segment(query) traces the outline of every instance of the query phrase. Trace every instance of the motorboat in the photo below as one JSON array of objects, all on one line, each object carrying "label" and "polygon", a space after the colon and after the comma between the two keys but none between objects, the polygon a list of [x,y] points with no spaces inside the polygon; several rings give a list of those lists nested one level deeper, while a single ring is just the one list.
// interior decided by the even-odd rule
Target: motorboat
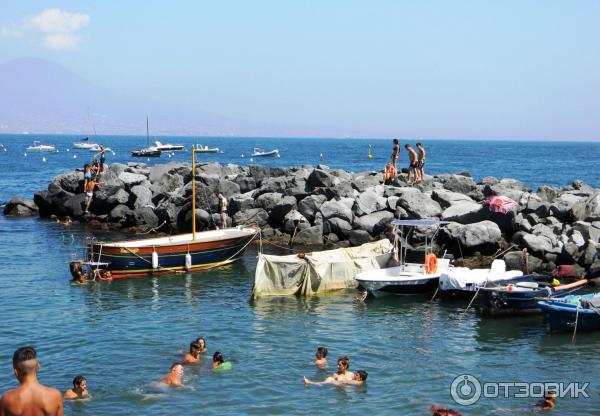
[{"label": "motorboat", "polygon": [[[449,258],[439,258],[433,253],[432,242],[435,238],[440,228],[449,222],[436,220],[395,220],[390,223],[394,228],[395,234],[394,249],[398,256],[398,266],[377,269],[360,273],[356,276],[356,280],[362,288],[375,297],[391,294],[407,295],[434,292],[438,286],[441,273],[452,269]],[[410,245],[408,241],[411,236],[415,234],[415,230],[424,234],[425,242],[420,251],[424,252],[424,263],[407,263],[407,256]],[[405,234],[405,226],[408,230]]]},{"label": "motorboat", "polygon": [[255,157],[279,157],[279,150],[275,149],[268,151],[258,148],[253,148],[252,155],[250,156]]},{"label": "motorboat", "polygon": [[523,277],[522,271],[516,270],[506,270],[506,263],[500,259],[495,259],[492,263],[490,269],[471,269],[464,267],[455,267],[442,273],[439,282],[439,293],[441,297],[455,297],[468,298],[473,296],[480,287],[484,287],[493,284],[504,283],[508,284],[517,280]]},{"label": "motorboat", "polygon": [[542,311],[538,303],[541,298],[549,298],[566,296],[574,293],[580,290],[586,286],[588,282],[586,279],[577,280],[571,283],[566,284],[562,283],[552,276],[541,276],[531,275],[529,280],[506,284],[499,284],[488,287],[481,287],[476,300],[476,304],[484,313],[492,315],[504,315],[527,314],[541,313]]},{"label": "motorboat", "polygon": [[198,153],[219,153],[220,149],[217,147],[215,147],[211,148],[206,145],[204,146],[200,145],[196,145],[195,147],[195,151]]},{"label": "motorboat", "polygon": [[56,150],[55,146],[42,144],[40,141],[33,141],[32,145],[28,147],[27,148],[26,150],[30,152],[55,152]]},{"label": "motorboat", "polygon": [[538,301],[539,306],[546,317],[551,331],[566,331],[570,332],[583,330],[585,331],[600,330],[600,293],[592,293],[584,295],[569,295],[562,298],[558,298]]},{"label": "motorboat", "polygon": [[98,146],[98,144],[90,142],[88,137],[86,137],[80,142],[75,142],[73,143],[73,147],[77,149],[85,149],[83,150],[94,148],[92,147]]},{"label": "motorboat", "polygon": [[162,152],[161,151],[161,150],[156,147],[151,147],[149,144],[149,125],[148,116],[146,125],[147,129],[147,147],[142,149],[137,150],[133,150],[131,154],[132,157],[160,157]]},{"label": "motorboat", "polygon": [[184,150],[184,146],[179,144],[172,144],[166,143],[168,144],[163,144],[159,141],[155,141],[155,148],[161,151],[180,151]]}]

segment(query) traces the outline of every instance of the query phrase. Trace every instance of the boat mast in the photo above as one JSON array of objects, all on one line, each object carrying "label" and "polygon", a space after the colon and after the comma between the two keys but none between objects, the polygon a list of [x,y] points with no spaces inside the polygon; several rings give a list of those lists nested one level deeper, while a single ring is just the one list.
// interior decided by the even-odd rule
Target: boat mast
[{"label": "boat mast", "polygon": [[195,181],[195,153],[196,151],[194,145],[192,145],[192,152],[191,150],[192,156],[192,232],[194,242],[196,239],[196,217],[195,212],[196,198],[195,194],[196,190]]},{"label": "boat mast", "polygon": [[149,148],[149,128],[148,123],[149,125],[148,119],[148,115],[147,117],[147,148]]}]

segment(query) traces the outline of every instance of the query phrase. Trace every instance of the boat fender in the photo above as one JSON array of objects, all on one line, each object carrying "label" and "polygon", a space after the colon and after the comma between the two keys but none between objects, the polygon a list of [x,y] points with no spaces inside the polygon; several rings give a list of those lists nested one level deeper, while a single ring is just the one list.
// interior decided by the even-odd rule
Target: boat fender
[{"label": "boat fender", "polygon": [[425,270],[426,274],[431,274],[436,272],[437,270],[437,257],[434,253],[430,253],[426,256],[425,261]]},{"label": "boat fender", "polygon": [[185,257],[185,267],[186,271],[190,271],[192,267],[192,259],[190,254],[188,252]]},{"label": "boat fender", "polygon": [[158,258],[158,254],[157,252],[153,252],[152,255],[152,267],[153,269],[157,269],[159,267]]}]

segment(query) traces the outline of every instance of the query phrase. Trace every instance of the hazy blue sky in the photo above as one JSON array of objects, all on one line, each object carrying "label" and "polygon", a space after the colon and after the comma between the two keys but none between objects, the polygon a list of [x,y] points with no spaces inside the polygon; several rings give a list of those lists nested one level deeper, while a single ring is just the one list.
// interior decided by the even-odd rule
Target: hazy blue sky
[{"label": "hazy blue sky", "polygon": [[80,1],[0,1],[0,61],[29,55],[54,61],[98,85],[231,117],[293,125],[323,126],[345,135],[381,137],[463,138],[600,139],[600,1],[333,1]]}]

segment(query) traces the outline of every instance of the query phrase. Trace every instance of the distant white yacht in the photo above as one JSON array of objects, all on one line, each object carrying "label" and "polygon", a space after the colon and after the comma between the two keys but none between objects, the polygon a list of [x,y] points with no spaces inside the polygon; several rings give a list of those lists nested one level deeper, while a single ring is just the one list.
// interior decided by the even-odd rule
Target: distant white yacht
[{"label": "distant white yacht", "polygon": [[86,138],[79,142],[75,142],[73,143],[73,147],[79,149],[89,149],[98,146],[98,144],[91,142],[90,142],[88,137],[86,137]]},{"label": "distant white yacht", "polygon": [[55,152],[56,150],[55,146],[42,144],[41,143],[40,141],[33,141],[32,145],[28,147],[27,148],[26,150],[30,152]]},{"label": "distant white yacht", "polygon": [[155,141],[155,148],[161,151],[179,151],[184,150],[184,146],[179,144],[172,144],[166,143],[168,144],[163,144],[159,141]]}]

